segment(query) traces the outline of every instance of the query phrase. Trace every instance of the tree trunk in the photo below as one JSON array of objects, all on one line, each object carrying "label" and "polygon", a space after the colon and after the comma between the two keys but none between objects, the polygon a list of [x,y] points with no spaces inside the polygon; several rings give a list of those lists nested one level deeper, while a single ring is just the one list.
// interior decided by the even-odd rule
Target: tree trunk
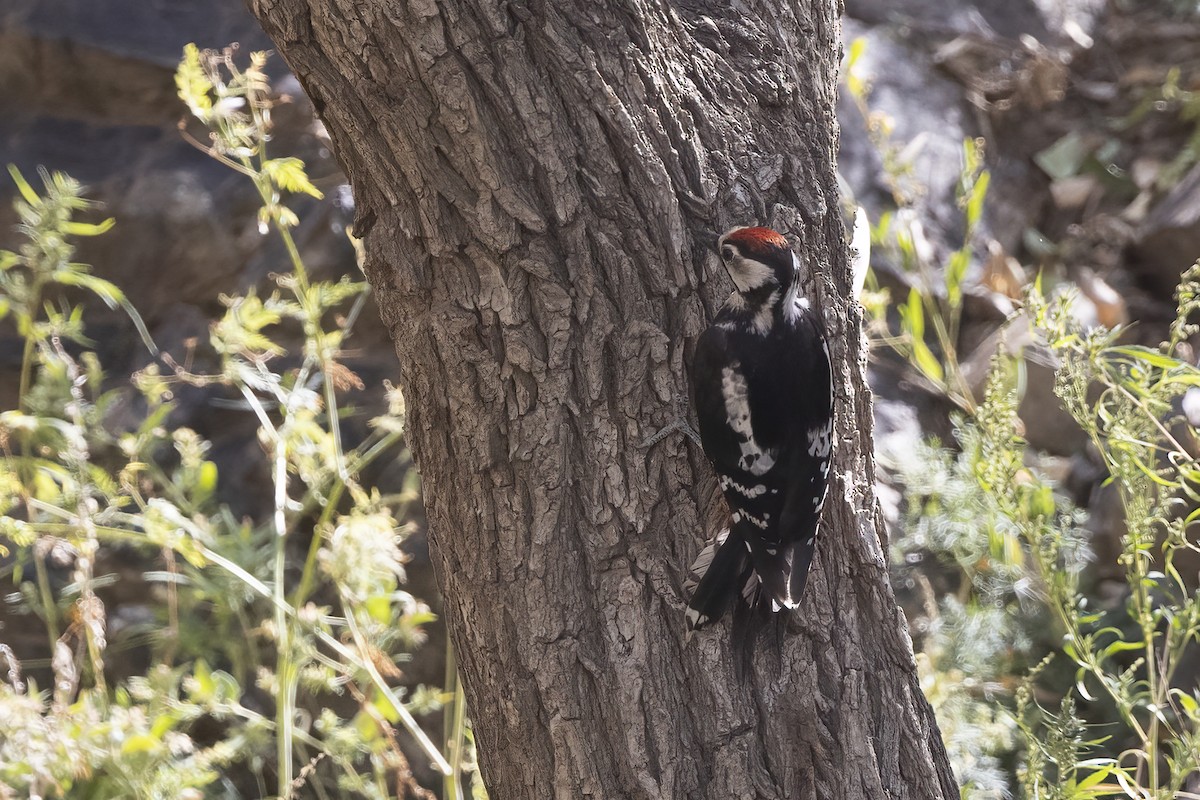
[{"label": "tree trunk", "polygon": [[[433,556],[479,742],[484,777],[492,798],[958,798],[932,711],[921,693],[906,627],[888,582],[873,484],[872,422],[858,304],[853,301],[835,173],[838,3],[682,0],[250,0],[250,5],[311,96],[353,185],[370,278],[401,359],[411,447],[423,476]],[[688,564],[725,514],[704,455],[682,436],[642,450],[638,442],[679,415],[693,344],[732,286],[709,253],[712,232],[751,222],[771,225],[788,235],[813,275],[833,347],[837,411],[836,461],[813,576],[778,659],[761,653],[746,686],[735,681],[725,622],[685,640],[682,584]]]}]

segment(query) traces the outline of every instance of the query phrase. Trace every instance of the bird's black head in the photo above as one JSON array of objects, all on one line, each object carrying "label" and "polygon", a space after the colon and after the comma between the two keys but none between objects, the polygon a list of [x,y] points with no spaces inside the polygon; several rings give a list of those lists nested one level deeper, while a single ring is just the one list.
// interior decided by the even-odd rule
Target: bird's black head
[{"label": "bird's black head", "polygon": [[763,227],[738,227],[726,233],[718,239],[717,250],[723,264],[733,280],[739,292],[748,293],[766,286],[788,287],[796,280],[798,272],[798,262],[784,237],[774,230]]}]

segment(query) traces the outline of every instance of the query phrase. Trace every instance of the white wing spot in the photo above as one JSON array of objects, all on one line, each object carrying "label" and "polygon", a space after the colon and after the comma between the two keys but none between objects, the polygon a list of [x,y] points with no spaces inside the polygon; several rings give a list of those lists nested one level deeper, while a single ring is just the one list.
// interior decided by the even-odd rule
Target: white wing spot
[{"label": "white wing spot", "polygon": [[823,459],[828,459],[831,452],[832,421],[828,421],[824,427],[810,429],[807,434],[808,440],[808,454]]},{"label": "white wing spot", "polygon": [[[761,484],[752,486],[746,486],[732,479],[722,475],[719,479],[719,483],[723,491],[732,488],[746,498],[752,499],[766,493],[767,488]],[[777,490],[772,490],[773,494]]]},{"label": "white wing spot", "polygon": [[722,391],[727,414],[727,423],[738,437],[741,454],[738,466],[754,475],[763,475],[775,465],[775,452],[769,448],[762,448],[754,441],[748,398],[748,388],[744,377],[735,365],[722,369]]},{"label": "white wing spot", "polygon": [[[768,528],[768,522],[764,519],[759,519],[744,510],[735,510],[731,512],[731,517],[734,523],[745,521],[749,522],[760,529],[765,530]],[[750,547],[749,542],[747,542],[747,548]]]}]

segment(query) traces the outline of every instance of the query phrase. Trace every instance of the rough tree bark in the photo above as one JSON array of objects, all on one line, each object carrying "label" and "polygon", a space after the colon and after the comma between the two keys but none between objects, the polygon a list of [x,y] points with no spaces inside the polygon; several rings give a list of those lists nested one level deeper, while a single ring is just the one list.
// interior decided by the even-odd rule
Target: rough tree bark
[{"label": "rough tree bark", "polygon": [[[906,627],[887,580],[873,487],[872,422],[857,304],[847,299],[850,278],[834,168],[839,3],[814,0],[248,0],[313,100],[353,185],[369,275],[401,358],[411,447],[423,475],[433,557],[477,732],[486,782],[493,798],[952,798],[958,795],[933,716],[920,691]],[[726,623],[684,640],[682,581],[687,566],[721,519],[714,479],[702,453],[681,436],[643,451],[638,442],[676,415],[694,340],[731,287],[708,253],[711,232],[757,221],[787,233],[812,272],[834,346],[838,417],[836,465],[813,577],[779,662],[760,657],[748,687],[734,681]]]}]

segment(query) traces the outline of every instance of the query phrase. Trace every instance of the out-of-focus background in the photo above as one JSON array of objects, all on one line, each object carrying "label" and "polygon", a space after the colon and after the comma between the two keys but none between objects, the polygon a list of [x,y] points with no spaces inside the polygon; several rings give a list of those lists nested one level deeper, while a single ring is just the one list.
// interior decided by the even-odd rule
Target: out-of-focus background
[{"label": "out-of-focus background", "polygon": [[[1130,506],[1139,479],[1111,480],[1139,427],[1114,428],[1111,415],[1146,413],[1146,474],[1194,455],[1186,377],[1151,385],[1191,364],[1190,331],[1177,327],[1176,285],[1200,253],[1200,14],[1183,0],[846,0],[840,163],[850,220],[861,205],[872,254],[866,292],[880,481],[897,589],[965,797],[1200,796],[1133,793],[1133,787],[1200,793],[1196,728],[1197,561],[1185,520],[1197,495],[1186,472],[1148,477],[1148,506]],[[322,584],[305,593],[309,618],[288,634],[251,579],[204,587],[202,552],[189,571],[171,561],[169,541],[147,548],[97,535],[98,548],[24,527],[48,501],[6,486],[0,576],[0,667],[10,667],[0,705],[0,796],[115,797],[175,788],[199,798],[278,795],[279,685],[296,686],[294,796],[405,796],[473,789],[469,727],[447,675],[445,633],[425,613],[438,607],[410,465],[400,445],[364,469],[360,485],[395,500],[407,563],[373,589],[408,626],[411,640],[321,675],[316,631],[346,598]],[[147,3],[142,0],[10,0],[0,6],[0,158],[43,194],[38,167],[71,175],[102,208],[79,213],[80,220],[116,219],[111,231],[79,238],[72,258],[122,290],[154,341],[190,374],[229,372],[209,333],[237,296],[269,297],[291,260],[258,181],[201,151],[212,140],[178,97],[175,72],[187,42],[219,50],[236,41],[234,65],[271,46],[237,0]],[[227,538],[201,543],[268,581],[276,482],[255,411],[234,390],[245,376],[222,382],[176,380],[160,428],[189,429],[206,444],[200,457],[169,433],[148,434],[175,452],[164,471],[215,464],[214,496],[172,505]],[[354,202],[302,91],[277,55],[264,67],[275,92],[291,98],[270,108],[272,156],[302,158],[312,190],[287,195],[297,223],[287,226],[310,282],[361,279],[348,229]],[[94,405],[112,452],[136,463],[118,433],[137,430],[155,403],[127,378],[156,363],[126,310],[101,291],[67,296],[84,303],[87,342],[37,363],[87,371],[81,348],[95,353],[106,398]],[[385,382],[399,370],[392,344],[369,299],[353,311],[353,335],[313,372],[348,374],[338,448],[373,442],[370,420],[389,411]],[[12,313],[0,321],[0,409],[17,409],[32,345]],[[355,524],[329,517],[287,541],[287,570],[337,578],[337,559],[312,546],[314,529],[351,540]],[[0,247],[17,252],[31,240],[17,229],[21,184],[0,179]],[[70,661],[103,668],[113,699],[69,706],[82,678],[64,674]],[[391,683],[405,687],[411,725],[361,673],[376,655]],[[23,421],[0,419],[9,472],[23,482],[54,471],[16,458],[12,442]],[[280,373],[296,376],[307,335],[298,323],[280,328]],[[412,733],[420,725],[466,777],[444,783]],[[1084,386],[1072,396],[1101,420],[1090,428],[1054,392],[1065,379]],[[117,746],[67,732],[84,719],[111,727]],[[101,775],[139,768],[158,782],[132,786]],[[299,654],[292,663],[267,656],[282,635]],[[1039,321],[1026,293],[1035,285],[1050,303]],[[323,317],[337,331],[351,312],[332,303]],[[71,609],[93,595],[103,606],[98,618]],[[1105,410],[1104,398],[1124,392],[1138,401]],[[1118,340],[1087,339],[1116,326],[1130,326]],[[195,669],[207,632],[221,640]],[[1087,373],[1127,358],[1111,376]],[[1160,359],[1140,350],[1173,341]],[[223,591],[245,594],[223,609]],[[1073,303],[1056,317],[1057,297]]]}]

